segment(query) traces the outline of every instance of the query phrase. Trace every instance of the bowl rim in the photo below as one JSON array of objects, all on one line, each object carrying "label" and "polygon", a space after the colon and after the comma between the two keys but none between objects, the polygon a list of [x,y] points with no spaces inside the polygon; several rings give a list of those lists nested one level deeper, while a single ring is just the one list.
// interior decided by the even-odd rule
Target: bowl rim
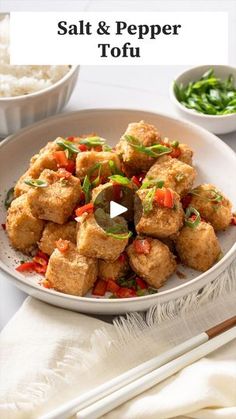
[{"label": "bowl rim", "polygon": [[210,68],[215,68],[224,67],[229,69],[230,70],[231,69],[236,72],[236,66],[226,65],[199,65],[197,66],[193,66],[182,72],[178,73],[178,74],[173,81],[172,79],[169,89],[170,99],[171,97],[172,102],[185,112],[190,115],[205,119],[219,120],[220,119],[229,119],[235,116],[236,116],[236,113],[229,114],[223,115],[213,115],[201,113],[194,110],[188,108],[181,104],[176,97],[174,90],[174,86],[175,82],[177,82],[180,77],[185,75],[189,73],[190,71],[207,67]]},{"label": "bowl rim", "polygon": [[[8,142],[13,142],[17,140],[16,136],[21,133],[46,123],[50,120],[65,119],[78,113],[82,114],[101,112],[125,112],[130,111],[141,112],[144,114],[152,114],[169,119],[187,126],[206,134],[221,143],[221,144],[227,151],[231,153],[232,149],[215,135],[202,127],[189,121],[179,119],[175,117],[162,113],[156,112],[151,109],[125,108],[112,108],[93,108],[83,109],[61,114],[55,115],[35,123],[27,127],[23,128],[16,133],[9,136],[0,143],[0,148],[7,146]],[[10,280],[14,281],[14,284],[17,285],[17,280],[27,286],[43,293],[65,298],[71,301],[89,303],[95,304],[104,303],[108,306],[114,304],[115,306],[124,305],[127,303],[127,299],[123,299],[95,298],[83,296],[83,297],[63,293],[53,290],[49,290],[43,287],[40,287],[34,283],[29,284],[26,278],[16,271],[15,275],[12,274],[12,269],[8,268],[0,259],[0,271],[4,272]],[[208,270],[202,273],[188,282],[167,290],[163,291],[160,293],[144,296],[142,296],[142,301],[151,300],[155,301],[157,295],[164,298],[172,294],[177,291],[177,294],[183,290],[188,291],[190,284],[193,286],[193,291],[199,288],[195,285],[203,282],[205,277],[215,273],[216,277],[230,264],[235,257],[236,253],[236,241],[234,244],[224,256]],[[140,297],[133,297],[129,299],[130,308],[133,303],[140,301]],[[236,159],[236,155],[234,155],[235,161]]]},{"label": "bowl rim", "polygon": [[80,65],[71,65],[69,70],[65,75],[52,85],[37,91],[28,94],[15,96],[3,97],[0,96],[0,104],[3,103],[16,101],[25,100],[39,96],[51,91],[55,89],[62,84],[72,77],[79,69]]}]

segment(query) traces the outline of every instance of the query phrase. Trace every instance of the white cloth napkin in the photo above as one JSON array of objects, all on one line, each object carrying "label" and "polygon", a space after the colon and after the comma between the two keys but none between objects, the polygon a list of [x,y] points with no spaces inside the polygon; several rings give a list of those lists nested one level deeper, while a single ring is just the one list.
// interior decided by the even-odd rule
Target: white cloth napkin
[{"label": "white cloth napkin", "polygon": [[[94,318],[48,305],[32,298],[28,298],[22,307],[2,332],[0,339],[0,417],[4,419],[22,419],[39,418],[41,414],[49,411],[68,399],[72,398],[122,372],[132,366],[132,353],[128,353],[117,362],[119,350],[118,345],[112,351],[112,341],[117,340],[117,329],[114,325],[108,324]],[[232,342],[209,356],[184,369],[184,370],[104,416],[107,419],[114,419],[185,418],[213,419],[218,418],[236,419],[236,342]]]}]

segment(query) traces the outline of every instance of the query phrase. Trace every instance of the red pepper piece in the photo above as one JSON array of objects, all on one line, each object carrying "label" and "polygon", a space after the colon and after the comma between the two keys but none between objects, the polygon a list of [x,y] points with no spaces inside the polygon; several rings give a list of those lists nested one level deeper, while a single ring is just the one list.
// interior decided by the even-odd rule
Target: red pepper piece
[{"label": "red pepper piece", "polygon": [[82,214],[86,212],[88,213],[92,213],[94,210],[94,205],[93,203],[89,203],[85,205],[76,209],[75,212],[76,216],[78,217],[82,215]]},{"label": "red pepper piece", "polygon": [[98,279],[96,282],[92,291],[92,294],[98,296],[104,296],[106,292],[107,288],[107,282],[101,279]]},{"label": "red pepper piece", "polygon": [[117,292],[120,288],[119,286],[114,280],[110,279],[109,281],[108,279],[107,286],[107,291],[112,292],[114,294],[118,293]]},{"label": "red pepper piece", "polygon": [[138,277],[136,277],[136,283],[139,288],[143,289],[147,289],[148,287],[147,283],[142,279]]},{"label": "red pepper piece", "polygon": [[134,244],[134,248],[136,252],[136,253],[141,254],[149,254],[151,249],[151,244],[149,239],[137,239],[132,243]]},{"label": "red pepper piece", "polygon": [[35,263],[31,261],[27,262],[25,262],[19,265],[16,269],[19,273],[20,272],[35,271]]},{"label": "red pepper piece", "polygon": [[129,298],[137,296],[136,291],[132,289],[128,288],[125,288],[124,287],[120,288],[116,293],[116,296],[119,298]]}]

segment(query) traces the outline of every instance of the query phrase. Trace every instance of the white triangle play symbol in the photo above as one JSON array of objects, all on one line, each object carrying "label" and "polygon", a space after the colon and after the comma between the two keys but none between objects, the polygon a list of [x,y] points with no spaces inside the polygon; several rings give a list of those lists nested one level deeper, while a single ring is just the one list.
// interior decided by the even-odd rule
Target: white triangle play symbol
[{"label": "white triangle play symbol", "polygon": [[113,218],[127,211],[128,209],[125,207],[113,201],[110,201],[110,218]]}]

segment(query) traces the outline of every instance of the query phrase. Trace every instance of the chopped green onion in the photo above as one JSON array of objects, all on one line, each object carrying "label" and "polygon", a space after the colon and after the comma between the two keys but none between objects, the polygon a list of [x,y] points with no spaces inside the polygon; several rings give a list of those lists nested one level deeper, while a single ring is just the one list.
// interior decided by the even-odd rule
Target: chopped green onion
[{"label": "chopped green onion", "polygon": [[152,187],[147,193],[142,203],[143,207],[144,214],[147,214],[153,210],[153,202],[156,190],[156,187]]},{"label": "chopped green onion", "polygon": [[9,208],[11,204],[14,199],[14,187],[13,187],[9,189],[6,195],[6,197],[4,203],[6,209],[8,209]]},{"label": "chopped green onion", "polygon": [[112,175],[118,175],[116,174],[123,176],[123,173],[122,172],[117,166],[113,160],[109,160],[108,162]]},{"label": "chopped green onion", "polygon": [[104,144],[103,143],[102,149],[103,151],[108,152],[112,151],[112,147],[108,146],[110,145]]},{"label": "chopped green onion", "polygon": [[60,146],[63,150],[67,151],[68,155],[68,158],[70,158],[74,155],[72,154],[78,154],[80,151],[75,144],[67,140],[62,139],[58,139],[57,141],[56,139],[56,144]]},{"label": "chopped green onion", "polygon": [[129,288],[136,287],[136,282],[135,277],[136,275],[135,274],[127,278],[120,278],[116,281],[118,285],[122,287]]},{"label": "chopped green onion", "polygon": [[168,147],[164,146],[160,144],[156,144],[152,146],[147,147],[141,144],[137,138],[129,135],[125,135],[125,139],[129,144],[132,147],[139,152],[146,154],[151,157],[156,158],[162,155],[167,154],[172,152],[172,150]]},{"label": "chopped green onion", "polygon": [[129,185],[131,183],[130,179],[127,178],[127,177],[120,175],[111,175],[113,176],[109,176],[109,179],[115,182],[116,183],[123,185]]},{"label": "chopped green onion", "polygon": [[84,193],[85,197],[85,202],[86,204],[90,202],[91,198],[91,186],[92,186],[88,176],[86,175],[83,182],[82,189]]},{"label": "chopped green onion", "polygon": [[172,143],[171,141],[171,145],[173,148],[177,148],[179,145],[179,141],[173,141]]},{"label": "chopped green onion", "polygon": [[48,186],[48,183],[46,181],[38,179],[27,179],[29,180],[25,180],[24,183],[30,186],[38,188],[44,188]]},{"label": "chopped green onion", "polygon": [[142,189],[147,189],[147,188],[155,186],[157,188],[162,188],[164,185],[164,181],[157,179],[151,179],[143,182],[141,187],[139,188]]},{"label": "chopped green onion", "polygon": [[[186,211],[185,221],[185,225],[191,228],[196,228],[199,224],[201,220],[201,218],[200,214],[196,209],[192,207],[188,207]],[[197,216],[193,219],[191,219],[191,217],[192,215]]]},{"label": "chopped green onion", "polygon": [[92,136],[94,137],[90,137],[84,138],[80,140],[80,144],[84,144],[88,146],[89,147],[103,146],[105,144],[105,140],[97,136]]},{"label": "chopped green onion", "polygon": [[99,185],[101,180],[100,177],[101,179],[101,174],[102,166],[101,163],[98,169],[98,174],[97,176],[92,183],[92,186],[95,187]]},{"label": "chopped green onion", "polygon": [[[220,203],[223,199],[223,197],[218,191],[213,189],[209,189],[204,191],[205,193],[205,197],[203,192],[203,194],[200,194],[197,188],[189,192],[192,195],[200,197],[200,198],[209,202],[216,202]],[[207,195],[209,191],[210,193],[214,195],[212,197],[208,197]]]},{"label": "chopped green onion", "polygon": [[158,293],[158,290],[154,288],[150,287],[146,288],[148,289],[140,289],[136,291],[137,296],[140,296],[138,297],[149,295]]},{"label": "chopped green onion", "polygon": [[132,232],[130,231],[126,233],[117,233],[119,234],[111,232],[110,233],[109,228],[106,232],[107,235],[116,239],[120,240],[124,240],[130,238],[132,236]]}]

